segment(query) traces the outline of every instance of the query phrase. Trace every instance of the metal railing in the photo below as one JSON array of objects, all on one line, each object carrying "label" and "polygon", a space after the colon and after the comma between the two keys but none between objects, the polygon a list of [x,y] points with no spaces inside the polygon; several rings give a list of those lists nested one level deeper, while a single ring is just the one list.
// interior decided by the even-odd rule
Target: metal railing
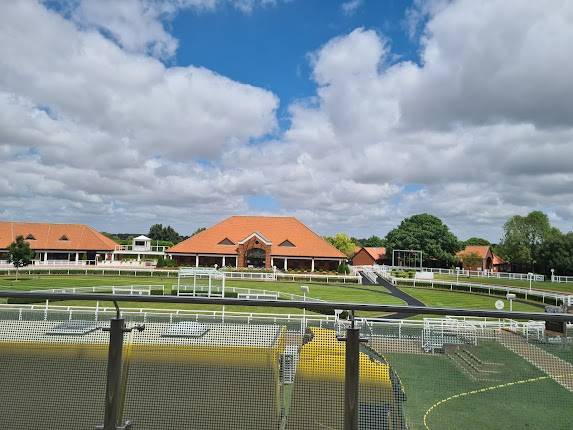
[{"label": "metal railing", "polygon": [[129,245],[116,245],[114,250],[118,251],[138,253],[145,253],[149,252],[158,253],[164,254],[165,250],[169,247],[165,246],[155,246],[151,245],[147,246]]},{"label": "metal railing", "polygon": [[[16,301],[42,300],[107,301],[116,303],[115,308],[105,310],[112,321],[94,324],[78,311],[79,320],[66,320],[46,304],[47,314],[27,303],[0,305],[0,364],[4,370],[0,398],[0,422],[4,428],[75,428],[130,429],[239,428],[294,429],[326,428],[363,429],[500,428],[509,423],[517,428],[524,426],[566,428],[573,418],[573,411],[566,407],[573,399],[573,353],[565,330],[560,336],[544,330],[538,337],[530,334],[543,328],[544,322],[560,325],[573,321],[573,314],[528,313],[335,302],[268,300],[147,295],[0,291],[0,297]],[[256,313],[248,325],[239,320],[213,321],[210,317],[191,319],[188,311],[156,308],[157,314],[149,311],[146,321],[132,320],[133,309],[119,309],[123,302],[140,302],[142,311],[148,306],[246,306],[255,308],[288,308],[302,310],[293,324],[275,313],[274,321],[259,319]],[[429,316],[422,321],[356,317],[364,311],[382,315],[392,313]],[[500,393],[507,411],[520,404],[520,414],[507,417],[497,413]],[[449,402],[460,402],[450,413]],[[544,396],[533,395],[538,386]],[[461,406],[469,415],[455,412]],[[472,405],[471,396],[482,396]]]}]

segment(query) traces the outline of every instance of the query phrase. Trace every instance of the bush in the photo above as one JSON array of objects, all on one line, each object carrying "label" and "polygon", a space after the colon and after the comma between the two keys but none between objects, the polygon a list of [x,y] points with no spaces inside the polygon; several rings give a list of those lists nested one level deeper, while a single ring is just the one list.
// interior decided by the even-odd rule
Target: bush
[{"label": "bush", "polygon": [[348,274],[350,273],[350,269],[347,263],[346,262],[342,262],[338,267],[337,272],[340,274]]},{"label": "bush", "polygon": [[161,257],[157,260],[156,267],[160,268],[167,267],[176,267],[177,265],[176,261],[174,260],[162,257]]}]

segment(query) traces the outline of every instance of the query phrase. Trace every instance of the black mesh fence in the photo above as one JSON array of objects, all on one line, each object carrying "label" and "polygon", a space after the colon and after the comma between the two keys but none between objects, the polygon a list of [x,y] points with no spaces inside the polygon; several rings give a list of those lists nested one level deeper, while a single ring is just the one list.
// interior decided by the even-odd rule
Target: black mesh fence
[{"label": "black mesh fence", "polygon": [[[121,419],[133,422],[131,429],[342,429],[344,420],[345,344],[342,340],[348,321],[293,320],[244,318],[226,319],[202,316],[191,319],[188,315],[146,314],[144,331],[126,334],[123,350],[121,389]],[[449,318],[358,322],[362,339],[359,356],[360,383],[358,408],[360,429],[572,429],[573,418],[573,334],[546,331],[542,322]],[[110,324],[101,314],[96,322],[93,313],[46,312],[39,310],[0,309],[0,427],[4,429],[94,429],[103,423],[109,334],[100,329]],[[127,314],[128,326],[143,319],[142,315]]]}]

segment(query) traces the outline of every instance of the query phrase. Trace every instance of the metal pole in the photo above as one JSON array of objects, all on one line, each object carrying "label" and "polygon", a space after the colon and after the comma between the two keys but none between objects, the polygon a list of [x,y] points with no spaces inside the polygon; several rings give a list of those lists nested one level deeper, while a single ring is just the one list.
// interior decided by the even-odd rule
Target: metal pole
[{"label": "metal pole", "polygon": [[346,329],[346,345],[345,368],[345,390],[344,413],[344,430],[358,430],[358,411],[359,367],[360,334],[359,329],[354,327],[354,319],[352,319],[352,327]]},{"label": "metal pole", "polygon": [[119,419],[120,391],[121,387],[120,383],[121,377],[122,357],[123,341],[125,328],[125,320],[120,317],[111,320],[110,325],[110,336],[108,356],[107,379],[104,423],[103,430],[117,430]]}]

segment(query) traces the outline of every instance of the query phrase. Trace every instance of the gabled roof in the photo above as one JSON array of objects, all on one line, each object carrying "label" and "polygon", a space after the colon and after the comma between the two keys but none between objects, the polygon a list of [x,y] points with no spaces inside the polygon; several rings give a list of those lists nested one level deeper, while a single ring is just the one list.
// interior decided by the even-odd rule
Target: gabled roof
[{"label": "gabled roof", "polygon": [[248,242],[252,237],[256,237],[263,241],[266,245],[271,245],[272,241],[270,240],[261,233],[257,231],[255,231],[249,235],[238,242],[240,244],[242,244]]},{"label": "gabled roof", "polygon": [[[456,254],[458,257],[462,257],[471,254],[476,254],[483,259],[486,259],[488,255],[491,251],[490,250],[491,247],[488,245],[469,245],[464,249],[462,250],[457,252]],[[493,254],[490,255],[493,256]]]},{"label": "gabled roof", "polygon": [[[0,221],[0,249],[7,249],[17,236],[22,236],[25,238],[32,234],[35,240],[28,240],[32,249],[39,250],[102,251],[114,251],[116,244],[115,242],[89,226],[81,224],[62,224],[19,222]],[[64,235],[69,240],[60,240]]]},{"label": "gabled roof", "polygon": [[386,251],[385,247],[364,247],[361,249],[363,249],[375,260],[384,259],[386,255]]},{"label": "gabled roof", "polygon": [[[227,238],[235,243],[242,241],[255,233],[271,242],[271,254],[275,256],[289,256],[335,258],[346,258],[346,256],[294,217],[252,216],[233,216],[183,241],[168,249],[167,253],[193,254],[197,253],[212,254],[236,254],[238,248],[227,245],[219,245],[220,242]],[[286,240],[296,245],[295,247],[278,246]]]},{"label": "gabled roof", "polygon": [[140,236],[134,238],[134,240],[148,241],[152,240],[150,238],[144,235],[140,235]]},{"label": "gabled roof", "polygon": [[499,265],[507,263],[505,261],[505,260],[496,254],[493,254],[493,258],[492,263],[494,265]]}]

